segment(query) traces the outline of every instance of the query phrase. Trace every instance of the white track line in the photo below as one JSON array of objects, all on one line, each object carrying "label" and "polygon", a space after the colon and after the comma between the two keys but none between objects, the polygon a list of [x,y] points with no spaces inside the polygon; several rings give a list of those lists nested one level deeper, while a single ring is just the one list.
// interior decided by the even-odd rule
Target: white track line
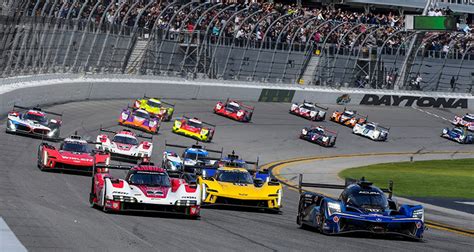
[{"label": "white track line", "polygon": [[445,118],[445,117],[438,115],[428,111],[426,111],[422,109],[415,107],[411,107],[414,109],[429,115],[434,117],[439,118],[446,121],[450,122],[450,120]]}]

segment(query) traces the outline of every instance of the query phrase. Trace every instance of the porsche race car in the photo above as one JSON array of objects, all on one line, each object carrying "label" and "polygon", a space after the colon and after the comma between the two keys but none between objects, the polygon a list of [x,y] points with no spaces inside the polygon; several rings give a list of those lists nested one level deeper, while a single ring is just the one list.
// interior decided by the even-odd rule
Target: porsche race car
[{"label": "porsche race car", "polygon": [[474,131],[474,114],[468,114],[468,113],[463,116],[455,116],[454,120],[452,122],[453,125],[457,126],[461,126],[465,127],[470,131]]},{"label": "porsche race car", "polygon": [[367,116],[363,116],[359,114],[357,114],[357,111],[355,111],[344,109],[344,111],[342,112],[336,110],[331,116],[330,120],[350,127],[352,128],[357,124],[362,124],[366,122],[367,120]]},{"label": "porsche race car", "polygon": [[[212,166],[215,162],[215,160],[211,160],[209,154],[212,153],[216,153],[222,155],[223,150],[216,150],[208,149],[202,146],[197,143],[190,147],[181,145],[174,144],[170,144],[165,141],[165,147],[166,149],[163,153],[162,163],[162,167],[166,169],[170,173],[181,173],[185,172],[190,173],[196,173],[192,167],[195,166]],[[177,152],[168,150],[169,147],[174,148],[181,148],[185,151],[180,156]]]},{"label": "porsche race car", "polygon": [[441,137],[449,139],[457,142],[461,144],[474,144],[474,134],[471,134],[468,132],[466,127],[455,127],[451,129],[447,128],[444,128],[442,132]]},{"label": "porsche race car", "polygon": [[184,116],[175,120],[173,125],[172,132],[178,134],[193,138],[200,141],[207,142],[211,142],[215,131],[215,125],[210,124],[202,121],[197,118],[191,118]]},{"label": "porsche race car", "polygon": [[[37,106],[32,108],[14,105],[13,110],[8,113],[6,132],[14,134],[20,134],[27,135],[40,138],[54,141],[59,139],[60,133],[61,119],[48,119],[47,115],[54,115],[61,118],[63,114],[43,110]],[[15,110],[19,109],[20,111]]]},{"label": "porsche race car", "polygon": [[215,105],[214,110],[215,113],[241,122],[250,122],[251,119],[254,111],[254,107],[246,105],[241,102],[227,99],[224,103],[220,101]]},{"label": "porsche race car", "polygon": [[[300,175],[299,183],[300,195],[297,218],[297,223],[300,227],[304,227],[308,226],[316,228],[324,234],[371,233],[371,234],[401,236],[419,240],[423,238],[423,234],[425,229],[424,218],[424,208],[420,205],[398,205],[392,198],[392,193],[393,183],[390,183],[389,189],[381,189],[364,180],[363,178],[359,181],[350,180],[346,181],[346,185],[336,185],[309,183],[302,183],[302,175]],[[338,199],[331,198],[321,194],[312,192],[302,192],[302,187],[341,189],[343,190]]]},{"label": "porsche race car", "polygon": [[[94,169],[89,201],[93,207],[101,208],[105,212],[146,211],[163,212],[183,214],[196,219],[200,216],[201,194],[200,188],[195,181],[188,181],[178,178],[170,178],[165,169],[155,166],[151,163],[145,163],[137,166],[117,166],[97,165]],[[124,179],[113,178],[109,172],[109,170],[126,170],[129,172]]]},{"label": "porsche race car", "polygon": [[161,118],[150,115],[147,111],[142,109],[138,109],[134,110],[129,108],[122,110],[120,117],[118,119],[118,123],[121,125],[140,130],[149,133],[153,134],[157,134],[160,128]]},{"label": "porsche race car", "polygon": [[321,126],[310,126],[312,127],[307,127],[302,129],[301,131],[300,138],[320,145],[326,147],[332,147],[335,145],[337,137],[337,132],[332,131],[325,128]]},{"label": "porsche race car", "polygon": [[[153,146],[152,140],[152,136],[137,135],[130,130],[124,129],[118,132],[108,130],[100,128],[100,132],[111,133],[115,135],[111,138],[105,134],[101,134],[97,136],[96,144],[96,148],[102,151],[110,152],[112,159],[116,160],[136,163],[138,160],[151,157]],[[139,142],[137,138],[145,138],[151,141],[143,141]]]},{"label": "porsche race car", "polygon": [[365,122],[367,123],[360,124],[356,124],[353,129],[353,133],[359,135],[363,136],[375,141],[386,141],[388,137],[390,129],[379,125],[375,123],[371,122]]},{"label": "porsche race car", "polygon": [[[282,186],[278,181],[271,179],[268,171],[258,171],[258,162],[251,162],[242,160],[232,152],[228,157],[220,159],[211,167],[202,167],[202,175],[198,177],[198,182],[201,186],[202,190],[202,199],[203,205],[216,206],[233,206],[248,207],[275,211],[279,211],[282,206]],[[255,165],[255,169],[250,169],[248,165]]]},{"label": "porsche race car", "polygon": [[56,147],[47,143],[41,143],[38,148],[37,164],[39,169],[43,171],[69,171],[92,172],[93,164],[103,164],[108,165],[110,162],[110,154],[105,152],[97,152],[90,147],[90,144],[94,144],[94,142],[90,142],[83,139],[76,134],[64,139],[58,147]]},{"label": "porsche race car", "polygon": [[133,107],[136,109],[142,109],[153,115],[162,119],[162,121],[170,121],[172,118],[174,111],[175,104],[168,103],[160,99],[156,98],[152,98],[145,96],[141,99],[139,99],[135,100]]},{"label": "porsche race car", "polygon": [[290,108],[290,113],[296,115],[300,116],[307,119],[314,121],[321,121],[325,120],[326,112],[322,110],[327,110],[329,109],[318,105],[315,103],[308,102],[304,101],[304,102],[300,104],[296,103],[293,103]]}]

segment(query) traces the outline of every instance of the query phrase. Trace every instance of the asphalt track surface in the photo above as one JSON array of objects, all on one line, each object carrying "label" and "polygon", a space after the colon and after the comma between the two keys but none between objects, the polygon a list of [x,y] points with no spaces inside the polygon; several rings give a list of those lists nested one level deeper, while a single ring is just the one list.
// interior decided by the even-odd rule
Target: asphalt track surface
[{"label": "asphalt track surface", "polygon": [[[26,137],[5,134],[5,120],[1,120],[0,132],[0,214],[24,245],[30,250],[93,250],[176,251],[180,250],[203,251],[313,251],[317,250],[340,251],[378,251],[382,250],[399,251],[472,251],[474,239],[445,231],[431,229],[426,231],[424,242],[418,242],[396,239],[364,236],[356,237],[324,236],[313,230],[299,229],[295,223],[298,197],[294,191],[285,190],[282,215],[255,211],[204,209],[200,220],[189,220],[175,216],[151,214],[107,214],[90,207],[88,201],[90,177],[71,174],[40,172],[36,166],[36,153],[39,140]],[[320,123],[340,132],[335,149],[326,149],[298,139],[299,129],[312,123],[304,119],[288,114],[289,104],[257,103],[252,123],[243,124],[215,115],[211,111],[215,101],[176,101],[176,116],[184,114],[218,125],[213,144],[206,144],[210,148],[224,147],[226,151],[234,150],[243,157],[250,160],[260,157],[261,163],[296,157],[327,154],[430,150],[466,150],[473,147],[461,145],[439,138],[440,129],[450,124],[439,117],[451,118],[453,113],[447,110],[432,110],[438,117],[410,108],[358,107],[359,111],[369,114],[369,118],[391,127],[391,139],[385,143],[378,143],[352,135],[350,129],[328,121]],[[64,137],[77,130],[79,134],[95,138],[101,125],[115,129],[121,129],[115,124],[120,111],[130,100],[99,101],[77,102],[48,107],[48,110],[64,112],[62,133]],[[171,133],[171,123],[164,123],[158,136],[154,140],[154,158],[160,164],[165,139],[170,142],[191,145],[194,141]],[[466,113],[460,109],[458,113]]]}]

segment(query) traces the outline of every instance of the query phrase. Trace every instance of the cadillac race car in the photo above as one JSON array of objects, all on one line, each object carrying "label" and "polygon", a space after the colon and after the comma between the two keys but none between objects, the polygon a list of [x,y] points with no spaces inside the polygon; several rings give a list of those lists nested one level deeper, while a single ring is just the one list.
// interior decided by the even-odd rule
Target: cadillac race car
[{"label": "cadillac race car", "polygon": [[469,133],[466,128],[467,127],[454,127],[453,129],[445,128],[442,132],[441,137],[449,139],[457,142],[463,144],[474,144],[474,135]]},{"label": "cadillac race car", "polygon": [[313,121],[321,121],[325,120],[326,112],[322,110],[326,110],[329,108],[322,107],[314,103],[304,101],[302,104],[294,103],[291,105],[290,109],[290,113],[293,114],[300,116]]},{"label": "cadillac race car", "polygon": [[[346,181],[346,185],[337,185],[306,183],[302,183],[302,175],[300,175],[300,182],[299,187],[301,192],[303,187],[339,189],[343,190],[339,198],[335,199],[328,197],[318,193],[308,192],[301,193],[298,209],[297,220],[297,224],[301,227],[311,226],[316,228],[324,234],[367,233],[385,235],[401,236],[419,240],[423,238],[423,234],[425,229],[424,220],[424,210],[422,205],[403,205],[399,206],[392,198],[392,182],[389,189],[381,189],[364,180],[356,181]],[[388,192],[388,196],[384,194]]]},{"label": "cadillac race car", "polygon": [[[198,182],[201,186],[202,190],[202,200],[203,204],[217,206],[221,205],[248,207],[277,211],[282,207],[281,201],[282,197],[282,185],[277,181],[270,179],[270,175],[268,171],[258,171],[258,162],[250,162],[242,160],[233,153],[227,157],[219,160],[211,167],[203,168],[202,175],[198,177]],[[255,165],[256,169],[250,169],[247,165]]]},{"label": "cadillac race car", "polygon": [[331,116],[330,120],[350,127],[352,128],[357,124],[362,124],[366,122],[367,120],[367,116],[362,116],[360,115],[355,111],[344,109],[344,111],[342,112],[336,110]]},{"label": "cadillac race car", "polygon": [[160,127],[161,119],[157,117],[151,115],[146,111],[142,109],[133,110],[129,108],[122,110],[120,117],[118,119],[118,123],[121,125],[133,128],[149,133],[154,134],[158,133]]},{"label": "cadillac race car", "polygon": [[331,131],[323,127],[319,126],[310,126],[312,127],[307,127],[302,129],[300,136],[300,138],[320,145],[326,147],[332,147],[335,145],[337,137],[337,132]]},{"label": "cadillac race car", "polygon": [[201,121],[197,118],[191,118],[184,116],[175,120],[172,130],[172,132],[178,134],[193,138],[205,142],[211,142],[215,131],[215,125],[214,125]]},{"label": "cadillac race car", "polygon": [[468,113],[463,116],[455,116],[454,120],[451,123],[457,126],[462,126],[467,128],[468,130],[473,131],[474,131],[474,114],[468,114]]},{"label": "cadillac race car", "polygon": [[246,105],[240,102],[234,100],[230,100],[228,99],[224,102],[219,101],[216,105],[215,104],[214,111],[215,113],[241,122],[250,122],[251,119],[254,111],[254,107]]},{"label": "cadillac race car", "polygon": [[[135,167],[129,166],[111,166],[97,165],[94,170],[90,194],[90,204],[94,207],[100,208],[105,212],[142,211],[146,211],[165,212],[183,214],[195,218],[200,217],[201,193],[200,188],[195,181],[191,181],[187,182],[183,179],[169,177],[165,169],[154,166],[152,163],[145,163]],[[117,179],[112,177],[108,172],[115,169],[124,170],[128,170],[128,173],[124,179]]]},{"label": "cadillac race car", "polygon": [[[209,153],[219,153],[222,157],[222,150],[214,150],[208,149],[202,146],[197,143],[190,147],[181,145],[174,144],[170,144],[165,141],[165,147],[166,149],[163,153],[162,163],[162,167],[166,169],[170,173],[183,173],[181,172],[196,173],[192,167],[197,166],[212,166],[216,161],[210,159]],[[174,148],[181,148],[185,149],[181,156],[177,152],[168,150],[169,147]],[[189,169],[184,170],[185,167]]]},{"label": "cadillac race car", "polygon": [[[15,105],[12,111],[8,115],[6,131],[8,133],[28,135],[45,139],[56,140],[60,137],[60,133],[61,119],[48,119],[46,115],[54,115],[60,118],[62,117],[62,114],[52,112],[43,110],[38,107],[31,108],[27,107],[17,106]],[[20,111],[14,110],[19,109]]]},{"label": "cadillac race car", "polygon": [[365,122],[367,123],[360,124],[356,124],[353,129],[353,133],[359,135],[363,136],[375,141],[386,141],[388,137],[390,129],[379,125],[375,123],[371,122]]},{"label": "cadillac race car", "polygon": [[[97,143],[96,148],[100,150],[110,152],[112,159],[116,160],[136,163],[138,160],[151,157],[153,147],[152,140],[152,136],[137,135],[131,131],[127,129],[117,132],[104,129],[100,129],[101,132],[110,133],[114,134],[113,138],[109,138],[106,134],[101,134],[97,136]],[[143,141],[139,142],[137,137],[144,138],[151,141]]]},{"label": "cadillac race car", "polygon": [[142,109],[146,111],[152,115],[159,117],[164,121],[170,121],[173,115],[175,105],[156,98],[152,98],[145,96],[141,99],[139,99],[135,100],[133,108],[138,109]]},{"label": "cadillac race car", "polygon": [[105,152],[95,152],[90,146],[91,142],[86,141],[76,134],[63,140],[60,145],[56,147],[47,143],[41,143],[38,148],[38,155],[37,162],[38,168],[43,171],[69,171],[92,172],[93,163],[98,164],[103,164],[108,165],[110,161],[110,154]]}]

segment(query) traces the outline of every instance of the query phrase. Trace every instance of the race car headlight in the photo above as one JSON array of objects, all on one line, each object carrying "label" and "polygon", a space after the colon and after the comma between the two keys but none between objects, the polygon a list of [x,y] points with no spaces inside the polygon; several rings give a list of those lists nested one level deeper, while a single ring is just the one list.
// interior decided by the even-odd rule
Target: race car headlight
[{"label": "race car headlight", "polygon": [[149,121],[149,125],[150,127],[154,127],[156,124],[156,122],[154,121]]},{"label": "race car headlight", "polygon": [[322,138],[323,142],[325,142],[329,140],[329,138],[328,137],[324,137]]},{"label": "race car headlight", "polygon": [[16,130],[16,128],[15,124],[10,121],[7,122],[9,123],[7,123],[10,130]]},{"label": "race car headlight", "polygon": [[201,135],[207,135],[209,131],[206,129],[202,129],[201,131]]},{"label": "race car headlight", "polygon": [[110,157],[107,157],[105,161],[105,165],[107,165],[107,167],[110,163]]},{"label": "race car headlight", "polygon": [[330,215],[334,215],[332,214],[337,213],[341,212],[341,207],[339,203],[333,202],[328,202],[327,204],[328,210],[328,214]]},{"label": "race car headlight", "polygon": [[56,129],[54,129],[50,131],[47,135],[49,137],[55,136],[54,135],[56,131]]},{"label": "race car headlight", "polygon": [[238,111],[237,116],[239,116],[239,117],[243,115],[245,113],[242,111]]},{"label": "race car headlight", "polygon": [[126,113],[122,113],[121,118],[122,116],[122,120],[127,120],[128,118],[128,114]]},{"label": "race car headlight", "polygon": [[281,206],[282,194],[281,190],[278,190],[277,192],[278,196],[277,203],[278,206]]},{"label": "race car headlight", "polygon": [[424,209],[416,209],[418,210],[414,210],[412,216],[413,218],[417,218],[422,220],[423,222],[424,220]]},{"label": "race car headlight", "polygon": [[128,202],[132,202],[131,203],[137,202],[136,198],[128,196],[114,195],[113,198],[114,201]]},{"label": "race car headlight", "polygon": [[443,128],[443,134],[447,134],[448,132],[449,131],[445,128],[444,130]]}]

